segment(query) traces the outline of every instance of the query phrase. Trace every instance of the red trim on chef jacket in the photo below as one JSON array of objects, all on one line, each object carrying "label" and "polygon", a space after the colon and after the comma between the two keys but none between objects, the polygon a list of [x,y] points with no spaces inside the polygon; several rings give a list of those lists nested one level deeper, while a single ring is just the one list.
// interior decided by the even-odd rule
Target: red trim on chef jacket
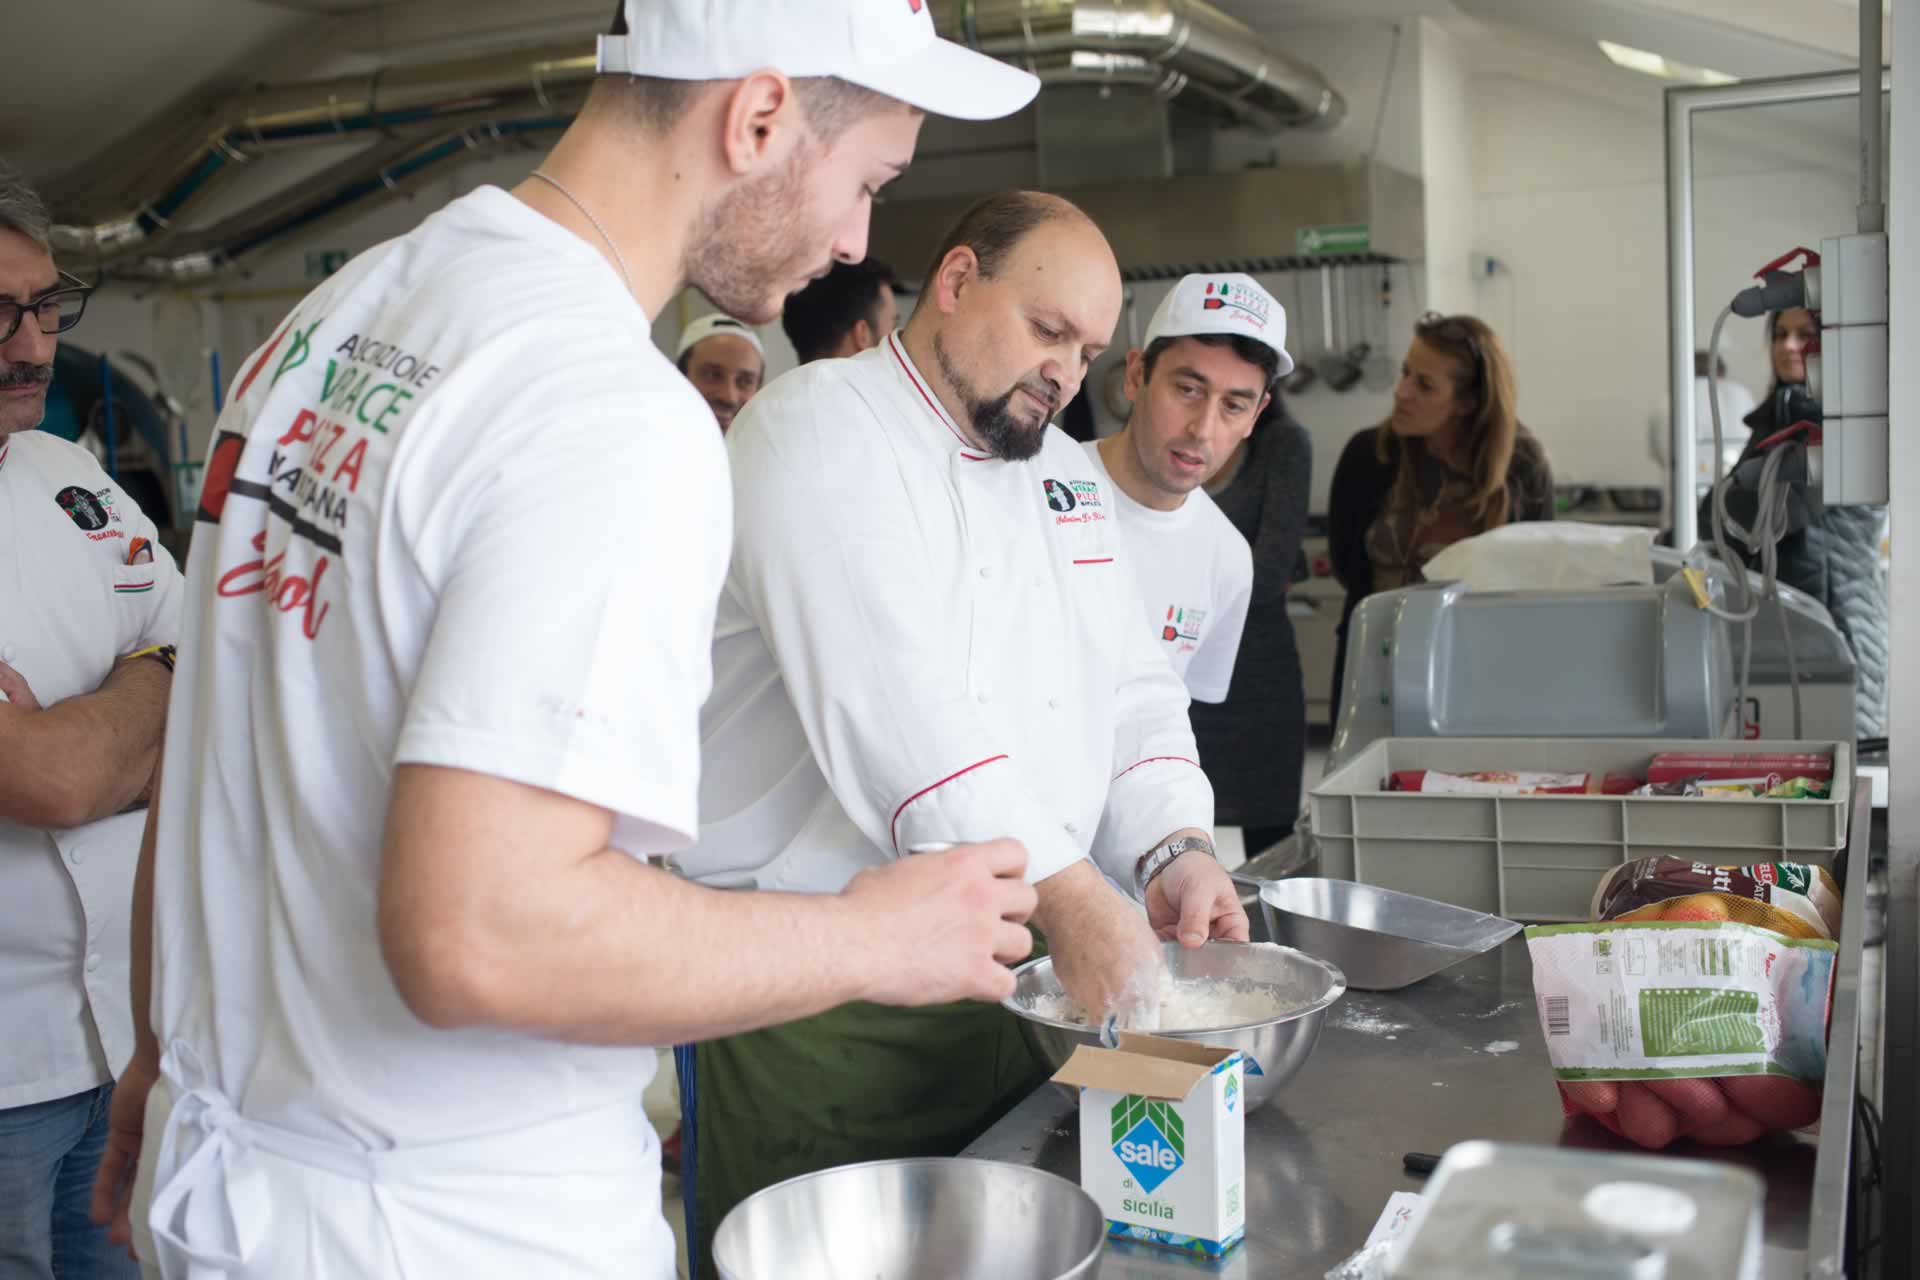
[{"label": "red trim on chef jacket", "polygon": [[238,400],[244,396],[265,365],[291,330],[297,317],[289,317],[288,322],[261,353],[254,365],[248,371],[231,398]]},{"label": "red trim on chef jacket", "polygon": [[1115,775],[1114,782],[1134,769],[1149,763],[1164,761],[1175,761],[1191,765],[1196,768],[1200,767],[1198,762],[1187,757],[1171,756],[1161,756],[1143,759],[1130,766],[1119,774]]},{"label": "red trim on chef jacket", "polygon": [[908,806],[941,787],[983,766],[1010,758],[1003,753],[972,764],[925,788],[911,796],[897,808],[890,825],[890,836],[897,856],[899,850],[897,831],[897,824],[900,816]]},{"label": "red trim on chef jacket", "polygon": [[[900,368],[938,420],[964,445],[968,443],[953,426],[946,413],[941,409],[925,387],[921,383],[901,351],[894,335],[888,334],[889,348]],[[974,461],[989,460],[989,456],[968,452],[964,447],[961,452],[963,460]]]},{"label": "red trim on chef jacket", "polygon": [[1114,562],[1112,557],[1104,557],[1102,558],[1076,559],[1071,562],[1076,565],[1102,564]]}]

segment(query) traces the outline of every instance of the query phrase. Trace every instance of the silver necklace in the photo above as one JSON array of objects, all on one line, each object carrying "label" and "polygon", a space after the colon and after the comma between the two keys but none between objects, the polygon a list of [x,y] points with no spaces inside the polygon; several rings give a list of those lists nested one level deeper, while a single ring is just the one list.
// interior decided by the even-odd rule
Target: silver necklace
[{"label": "silver necklace", "polygon": [[590,209],[560,182],[537,168],[530,175],[549,184],[573,205],[590,223],[610,250],[619,269],[630,295],[634,292],[631,277],[623,256],[618,247]]}]

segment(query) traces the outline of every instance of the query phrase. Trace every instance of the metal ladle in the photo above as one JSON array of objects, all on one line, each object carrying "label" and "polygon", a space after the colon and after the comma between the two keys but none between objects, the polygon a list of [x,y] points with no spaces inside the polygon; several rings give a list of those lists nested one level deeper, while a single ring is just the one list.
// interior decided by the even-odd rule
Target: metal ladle
[{"label": "metal ladle", "polygon": [[[1319,364],[1319,374],[1332,391],[1343,392],[1350,390],[1361,378],[1359,362],[1366,354],[1364,343],[1353,351],[1334,348],[1331,336],[1329,342],[1329,353]],[[1343,298],[1339,328],[1340,342],[1344,344],[1346,336],[1346,324],[1349,299]],[[1323,268],[1323,293],[1328,297],[1330,310],[1334,292],[1327,274],[1328,268]],[[1341,267],[1340,292],[1345,293],[1349,281]]]},{"label": "metal ladle", "polygon": [[[1304,338],[1295,338],[1300,351],[1293,370],[1282,382],[1282,389],[1288,395],[1298,395],[1310,388],[1318,379],[1318,372],[1307,358]],[[1297,323],[1303,316],[1303,293],[1299,272],[1290,272],[1292,279],[1294,308],[1292,328],[1297,332]]]}]

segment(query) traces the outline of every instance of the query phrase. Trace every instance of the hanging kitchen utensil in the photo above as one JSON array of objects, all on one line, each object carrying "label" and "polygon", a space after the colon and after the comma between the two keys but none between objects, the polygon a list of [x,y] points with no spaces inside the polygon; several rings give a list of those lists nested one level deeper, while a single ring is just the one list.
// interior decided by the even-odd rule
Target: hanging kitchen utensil
[{"label": "hanging kitchen utensil", "polygon": [[1303,292],[1300,272],[1288,272],[1291,279],[1294,305],[1287,327],[1297,349],[1294,370],[1280,383],[1286,395],[1297,395],[1304,392],[1317,381],[1318,375],[1307,355],[1307,341],[1300,326],[1304,317]]},{"label": "hanging kitchen utensil", "polygon": [[1363,384],[1368,391],[1383,392],[1391,390],[1395,382],[1393,361],[1390,355],[1392,283],[1390,268],[1382,266],[1377,293],[1366,307],[1365,314],[1369,319],[1368,336],[1371,341],[1375,330],[1373,320],[1377,318],[1379,338],[1362,364]]},{"label": "hanging kitchen utensil", "polygon": [[1332,390],[1342,393],[1350,390],[1360,379],[1360,368],[1346,348],[1346,300],[1343,296],[1348,283],[1344,267],[1332,269],[1338,277],[1337,285],[1323,276],[1323,291],[1328,295],[1330,313],[1333,301],[1338,300],[1340,308],[1329,343],[1329,353],[1319,362],[1318,370],[1321,377]]},{"label": "hanging kitchen utensil", "polygon": [[1358,316],[1358,331],[1343,331],[1343,338],[1353,339],[1345,348],[1346,358],[1361,370],[1374,348],[1371,341],[1371,325],[1369,320],[1365,271],[1363,267],[1359,272],[1342,272],[1343,288],[1342,307],[1347,326],[1351,326]]}]

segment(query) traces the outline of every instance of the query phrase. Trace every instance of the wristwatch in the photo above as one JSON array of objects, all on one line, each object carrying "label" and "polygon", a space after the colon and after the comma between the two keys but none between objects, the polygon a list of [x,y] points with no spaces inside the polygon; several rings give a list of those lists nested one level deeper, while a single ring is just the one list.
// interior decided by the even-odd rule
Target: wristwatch
[{"label": "wristwatch", "polygon": [[1136,865],[1135,882],[1137,896],[1143,900],[1153,879],[1186,852],[1199,850],[1211,857],[1217,856],[1210,841],[1202,837],[1183,836],[1166,841],[1142,857]]}]

